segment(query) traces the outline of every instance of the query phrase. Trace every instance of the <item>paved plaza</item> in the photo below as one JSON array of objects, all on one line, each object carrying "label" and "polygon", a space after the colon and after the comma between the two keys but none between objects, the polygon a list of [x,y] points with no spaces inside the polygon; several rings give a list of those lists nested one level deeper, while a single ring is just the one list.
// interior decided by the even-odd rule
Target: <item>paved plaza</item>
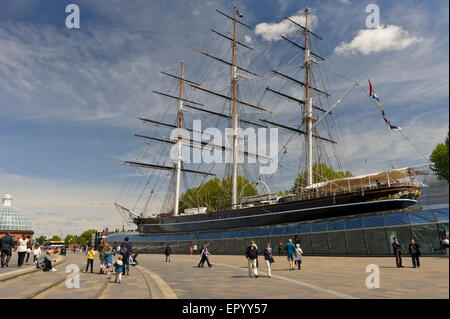
[{"label": "paved plaza", "polygon": [[[213,267],[197,268],[201,255],[172,255],[171,262],[165,262],[165,255],[138,255],[139,266],[131,267],[130,276],[123,276],[121,284],[109,283],[107,276],[94,273],[80,273],[80,288],[67,289],[65,282],[68,275],[65,271],[68,265],[78,265],[81,270],[85,268],[86,256],[82,253],[68,253],[66,257],[58,256],[57,272],[45,273],[41,271],[24,274],[35,269],[32,265],[24,266],[20,270],[15,267],[0,270],[0,298],[41,298],[58,299],[62,298],[101,299],[117,298],[144,299],[217,299],[221,298],[232,299],[305,299],[355,298],[384,299],[449,298],[449,259],[444,257],[425,257],[421,259],[422,267],[413,269],[409,256],[404,256],[403,261],[405,268],[396,268],[394,257],[320,257],[304,256],[302,270],[289,271],[286,257],[275,256],[275,261],[272,265],[272,278],[267,277],[265,263],[260,256],[260,275],[257,279],[248,277],[247,264],[245,256],[227,256],[223,255],[211,256]],[[366,270],[368,264],[378,265],[380,272],[380,288],[366,288],[366,279],[369,274]],[[93,265],[95,273],[99,270],[99,261],[97,257]]]}]

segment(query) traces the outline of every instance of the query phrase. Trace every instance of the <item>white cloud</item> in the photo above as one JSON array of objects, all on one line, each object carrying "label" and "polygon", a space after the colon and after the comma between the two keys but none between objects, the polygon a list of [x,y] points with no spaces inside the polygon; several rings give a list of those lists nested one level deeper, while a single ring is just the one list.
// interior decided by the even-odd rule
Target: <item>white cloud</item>
[{"label": "white cloud", "polygon": [[[283,35],[289,35],[299,31],[299,27],[294,24],[286,19],[278,23],[261,23],[255,26],[255,34],[262,36],[264,40],[271,41],[277,41],[281,39],[280,36]],[[302,10],[295,15],[288,18],[303,26],[307,25],[306,24],[305,17]],[[310,29],[314,29],[317,25],[318,20],[316,15],[310,14],[308,24]]]},{"label": "white cloud", "polygon": [[354,53],[359,52],[365,55],[386,51],[393,51],[402,50],[423,40],[421,38],[410,36],[409,33],[400,26],[392,25],[385,26],[381,26],[375,29],[368,29],[360,30],[354,39],[349,43],[342,42],[339,46],[335,48],[335,53],[342,55],[350,53],[354,54]]},{"label": "white cloud", "polygon": [[352,3],[348,0],[340,0],[341,3],[347,4],[351,4]]},{"label": "white cloud", "polygon": [[252,39],[250,36],[246,35],[245,34],[244,38],[247,43],[251,43]]}]

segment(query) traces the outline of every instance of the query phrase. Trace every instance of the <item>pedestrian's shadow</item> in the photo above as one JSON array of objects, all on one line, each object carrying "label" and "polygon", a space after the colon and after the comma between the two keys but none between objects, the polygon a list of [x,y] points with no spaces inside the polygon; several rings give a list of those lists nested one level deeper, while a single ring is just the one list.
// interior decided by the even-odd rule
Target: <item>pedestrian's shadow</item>
[{"label": "pedestrian's shadow", "polygon": [[396,267],[398,266],[381,266],[378,268],[382,268],[382,269],[384,268],[389,269],[389,268],[393,269],[400,268],[415,268],[411,266]]},{"label": "pedestrian's shadow", "polygon": [[250,278],[248,276],[242,275],[241,276],[237,275],[235,276],[231,276],[231,278]]}]

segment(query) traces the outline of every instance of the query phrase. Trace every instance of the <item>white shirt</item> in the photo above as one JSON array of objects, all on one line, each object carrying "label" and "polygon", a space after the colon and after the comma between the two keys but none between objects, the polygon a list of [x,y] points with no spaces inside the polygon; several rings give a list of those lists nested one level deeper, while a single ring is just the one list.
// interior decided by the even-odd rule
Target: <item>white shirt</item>
[{"label": "white shirt", "polygon": [[41,253],[41,248],[40,247],[36,249],[33,249],[33,255],[36,256],[40,255]]},{"label": "white shirt", "polygon": [[18,246],[17,251],[20,252],[26,252],[27,250],[27,245],[29,240],[27,239],[23,240],[25,239],[20,238],[18,242]]}]

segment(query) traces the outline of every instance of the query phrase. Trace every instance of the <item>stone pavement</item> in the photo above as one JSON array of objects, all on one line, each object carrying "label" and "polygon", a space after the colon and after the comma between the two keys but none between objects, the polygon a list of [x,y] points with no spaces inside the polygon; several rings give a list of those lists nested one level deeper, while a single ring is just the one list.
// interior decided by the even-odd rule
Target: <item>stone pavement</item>
[{"label": "stone pavement", "polygon": [[[276,262],[272,264],[272,278],[266,277],[266,268],[263,258],[259,257],[261,277],[248,279],[247,263],[244,256],[229,256],[219,255],[209,257],[214,267],[196,268],[200,259],[200,255],[172,255],[171,263],[166,263],[163,255],[141,255],[137,258],[141,266],[148,268],[159,275],[174,291],[178,298],[213,298],[229,298],[233,299],[264,298],[387,298],[449,298],[449,258],[435,257],[427,257],[421,258],[421,268],[412,268],[410,256],[404,256],[403,261],[405,268],[396,268],[394,257],[304,257],[301,270],[290,271],[285,257],[274,257]],[[365,281],[369,274],[365,271],[368,264],[375,264],[379,266],[380,272],[380,288],[372,289],[366,288]]]},{"label": "stone pavement", "polygon": [[[449,298],[449,259],[440,257],[421,257],[421,268],[412,269],[410,257],[405,256],[404,261],[405,268],[396,269],[394,257],[304,257],[301,270],[289,271],[286,257],[275,256],[275,262],[272,266],[272,279],[266,276],[266,265],[260,256],[260,278],[248,278],[247,263],[244,256],[235,256],[213,255],[210,259],[214,267],[196,268],[200,259],[200,255],[172,255],[171,263],[166,263],[163,255],[138,255],[139,266],[130,267],[130,276],[123,276],[121,284],[107,283],[107,276],[98,274],[100,263],[97,257],[94,263],[94,273],[80,273],[80,288],[70,289],[65,286],[65,279],[71,274],[66,272],[66,267],[71,264],[79,266],[80,270],[85,269],[87,257],[82,253],[75,253],[68,252],[66,261],[56,267],[59,271],[47,273],[39,271],[2,282],[0,272],[0,298],[45,298],[52,299],[67,298],[88,299],[92,298],[109,299],[145,299],[149,298],[212,299],[224,298],[229,299],[264,299],[268,298],[285,299],[316,298],[320,299],[339,298],[373,298],[377,299],[414,298]],[[365,267],[370,264],[377,264],[380,270],[380,288],[368,289],[365,284],[368,274]]]}]

